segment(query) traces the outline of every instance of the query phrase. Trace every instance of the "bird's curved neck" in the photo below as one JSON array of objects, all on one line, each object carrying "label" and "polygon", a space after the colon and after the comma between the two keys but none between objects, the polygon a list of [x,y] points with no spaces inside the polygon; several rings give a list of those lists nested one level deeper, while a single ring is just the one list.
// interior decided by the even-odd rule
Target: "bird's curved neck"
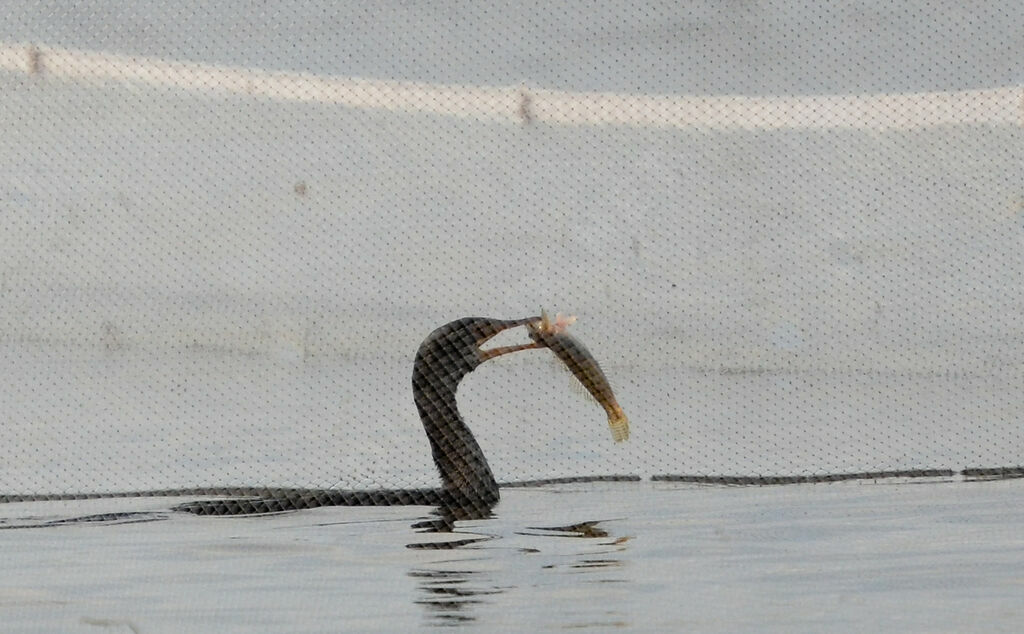
[{"label": "bird's curved neck", "polygon": [[437,377],[431,377],[429,373],[414,373],[414,395],[419,414],[430,443],[433,459],[440,473],[446,495],[451,497],[452,505],[466,507],[490,507],[499,500],[498,486],[482,450],[458,411],[456,399],[457,382],[439,381]]}]

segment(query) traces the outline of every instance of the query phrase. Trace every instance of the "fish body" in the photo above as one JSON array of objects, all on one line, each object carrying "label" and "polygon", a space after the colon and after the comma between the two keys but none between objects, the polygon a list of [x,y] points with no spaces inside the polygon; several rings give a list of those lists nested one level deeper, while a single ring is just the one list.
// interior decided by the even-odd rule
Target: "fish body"
[{"label": "fish body", "polygon": [[606,376],[595,358],[583,344],[567,332],[567,328],[576,318],[563,318],[560,314],[553,323],[544,312],[542,318],[539,322],[527,324],[530,338],[538,344],[548,348],[559,358],[593,398],[604,408],[608,417],[608,423],[615,441],[619,442],[629,438],[629,421],[616,399]]}]

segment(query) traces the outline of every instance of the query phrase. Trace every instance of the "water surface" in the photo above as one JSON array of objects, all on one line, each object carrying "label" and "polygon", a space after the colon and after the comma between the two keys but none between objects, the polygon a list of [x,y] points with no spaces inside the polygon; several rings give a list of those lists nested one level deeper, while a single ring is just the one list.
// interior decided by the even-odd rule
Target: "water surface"
[{"label": "water surface", "polygon": [[158,521],[135,523],[77,523],[46,528],[2,531],[5,556],[0,568],[0,617],[9,631],[271,632],[396,631],[444,626],[531,631],[626,629],[633,631],[929,631],[1012,630],[1024,620],[1024,542],[1021,480],[996,482],[860,483],[766,487],[702,487],[649,483],[601,483],[506,490],[492,518],[457,523],[453,533],[429,533],[412,526],[432,517],[427,507],[328,508],[265,517],[203,518],[160,512],[175,500],[155,499],[5,505],[4,516],[36,521],[118,510],[153,511]]}]

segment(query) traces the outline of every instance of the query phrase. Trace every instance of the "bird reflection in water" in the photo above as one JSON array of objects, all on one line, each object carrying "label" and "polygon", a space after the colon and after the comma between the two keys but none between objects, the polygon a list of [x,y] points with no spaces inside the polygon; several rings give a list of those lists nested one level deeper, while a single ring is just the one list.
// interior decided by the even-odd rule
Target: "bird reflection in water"
[{"label": "bird reflection in water", "polygon": [[[442,506],[435,509],[433,517],[416,522],[411,527],[422,533],[456,533],[456,522],[460,520],[472,520],[489,519],[493,516],[490,508],[479,507],[475,508],[455,507]],[[419,542],[407,544],[409,549],[430,550],[448,550],[491,539],[491,536],[478,536],[462,539],[454,539],[439,541]]]},{"label": "bird reflection in water", "polygon": [[490,576],[482,571],[464,570],[440,570],[416,569],[409,572],[409,576],[417,579],[418,587],[422,597],[415,602],[426,609],[428,620],[435,624],[453,625],[468,624],[478,620],[471,608],[485,601],[485,596],[499,594],[506,590],[490,585]]},{"label": "bird reflection in water", "polygon": [[[411,549],[447,551],[451,553],[433,562],[410,570],[408,575],[417,581],[417,597],[415,603],[424,607],[427,624],[453,626],[480,624],[485,619],[486,606],[504,603],[496,595],[520,592],[516,582],[503,583],[502,572],[509,570],[498,558],[509,552],[514,552],[512,567],[533,568],[537,573],[528,573],[533,580],[527,592],[536,592],[537,588],[550,587],[552,591],[564,591],[568,578],[562,575],[573,575],[569,585],[596,583],[626,583],[619,573],[625,565],[619,555],[627,547],[630,537],[616,537],[598,520],[548,527],[527,527],[508,536],[480,534],[481,523],[459,529],[458,520],[487,520],[492,515],[469,517],[439,507],[434,516],[412,525],[422,533],[445,533],[461,537],[440,541],[408,543]],[[612,604],[604,615],[588,612],[582,622],[575,622],[576,615],[569,612],[565,616],[572,620],[571,627],[622,626],[627,624]],[[552,539],[585,539],[585,548],[567,555]],[[528,545],[501,547],[501,539],[516,539],[516,535],[527,538]],[[474,553],[469,557],[458,557],[452,550],[463,554]],[[526,555],[530,560],[518,559]]]}]

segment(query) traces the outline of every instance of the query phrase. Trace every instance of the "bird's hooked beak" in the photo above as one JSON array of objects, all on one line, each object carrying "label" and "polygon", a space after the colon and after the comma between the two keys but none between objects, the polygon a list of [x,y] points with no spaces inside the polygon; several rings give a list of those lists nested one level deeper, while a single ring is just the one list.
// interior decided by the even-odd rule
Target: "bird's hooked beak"
[{"label": "bird's hooked beak", "polygon": [[482,347],[485,343],[500,333],[515,327],[532,325],[541,321],[542,317],[530,317],[521,319],[505,321],[495,326],[495,331],[481,339],[479,339],[477,343],[480,353],[481,363],[502,355],[525,350],[542,348],[547,347],[542,344],[535,341],[527,344],[522,344],[486,349]]}]

